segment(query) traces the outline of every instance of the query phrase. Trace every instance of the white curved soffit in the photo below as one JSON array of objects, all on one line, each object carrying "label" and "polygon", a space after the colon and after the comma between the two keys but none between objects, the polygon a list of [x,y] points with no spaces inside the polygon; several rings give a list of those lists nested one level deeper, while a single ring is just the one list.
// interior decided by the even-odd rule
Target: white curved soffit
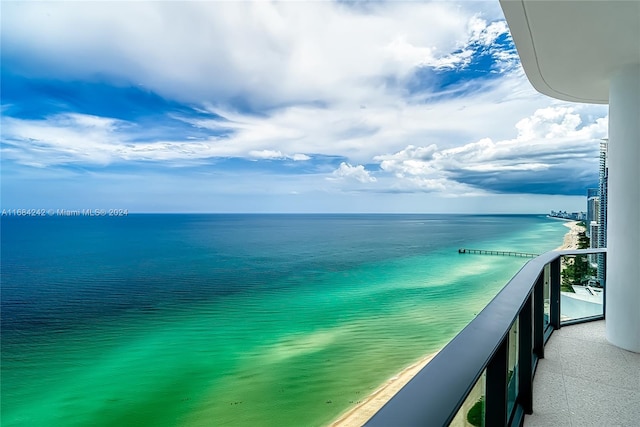
[{"label": "white curved soffit", "polygon": [[590,103],[608,103],[610,75],[623,65],[640,63],[640,0],[499,0],[526,74],[535,89],[544,94],[561,100]]}]

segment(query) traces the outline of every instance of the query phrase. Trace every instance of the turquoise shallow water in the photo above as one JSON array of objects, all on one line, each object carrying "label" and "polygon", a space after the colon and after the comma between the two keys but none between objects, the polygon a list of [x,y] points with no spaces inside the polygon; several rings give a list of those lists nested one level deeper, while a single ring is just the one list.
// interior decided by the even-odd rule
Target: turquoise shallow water
[{"label": "turquoise shallow water", "polygon": [[2,426],[324,426],[408,364],[439,349],[469,322],[523,264],[527,259],[457,254],[458,247],[505,250],[540,253],[558,247],[567,228],[542,216],[344,215],[134,215],[123,218],[2,218]]}]

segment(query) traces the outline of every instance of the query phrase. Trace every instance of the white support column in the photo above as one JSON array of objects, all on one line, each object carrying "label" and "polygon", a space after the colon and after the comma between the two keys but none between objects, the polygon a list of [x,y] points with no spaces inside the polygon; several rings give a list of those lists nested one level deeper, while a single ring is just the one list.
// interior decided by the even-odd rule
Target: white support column
[{"label": "white support column", "polygon": [[606,336],[608,341],[617,346],[630,351],[640,352],[640,64],[626,65],[612,76],[610,83],[609,109],[608,180],[607,257],[606,294]]}]

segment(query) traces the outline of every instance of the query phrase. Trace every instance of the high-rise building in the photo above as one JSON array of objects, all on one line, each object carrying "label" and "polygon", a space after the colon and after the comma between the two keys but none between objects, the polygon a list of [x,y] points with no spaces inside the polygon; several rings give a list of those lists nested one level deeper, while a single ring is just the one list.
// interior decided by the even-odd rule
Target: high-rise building
[{"label": "high-rise building", "polygon": [[[598,247],[602,248],[607,247],[607,203],[608,181],[608,140],[603,140],[600,144],[599,180],[599,208],[598,225]],[[598,270],[597,275],[598,281],[603,287],[605,284],[606,258],[604,254],[598,254],[597,257]]]},{"label": "high-rise building", "polygon": [[[589,234],[590,240],[590,248],[598,248],[599,225],[597,221],[591,221],[586,229]],[[593,267],[597,267],[598,258],[598,254],[589,254],[588,257],[589,262]]]},{"label": "high-rise building", "polygon": [[[599,188],[587,188],[587,213],[585,222],[587,226],[586,235],[592,240],[592,236],[590,226],[591,222],[598,222],[599,216]],[[597,241],[595,242],[591,242],[591,247],[597,247]]]}]

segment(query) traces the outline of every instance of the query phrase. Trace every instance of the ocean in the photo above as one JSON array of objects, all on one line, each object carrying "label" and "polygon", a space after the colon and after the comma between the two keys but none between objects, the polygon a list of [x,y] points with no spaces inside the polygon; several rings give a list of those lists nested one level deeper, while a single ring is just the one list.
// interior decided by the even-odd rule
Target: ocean
[{"label": "ocean", "polygon": [[458,254],[458,247],[543,253],[560,245],[567,227],[542,215],[197,215],[134,214],[122,217],[1,217],[1,426],[324,426],[406,366],[440,349],[462,329],[527,261],[523,258]]}]

